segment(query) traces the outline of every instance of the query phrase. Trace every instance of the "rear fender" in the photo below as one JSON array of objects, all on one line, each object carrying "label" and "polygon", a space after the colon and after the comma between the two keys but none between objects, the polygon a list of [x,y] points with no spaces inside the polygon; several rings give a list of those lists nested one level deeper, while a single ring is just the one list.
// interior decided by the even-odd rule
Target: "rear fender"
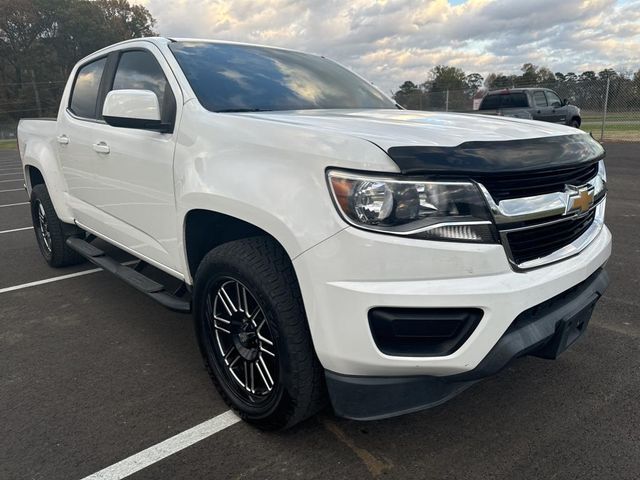
[{"label": "rear fender", "polygon": [[33,187],[29,167],[36,168],[41,173],[57,214],[61,221],[68,223],[74,223],[74,217],[66,202],[67,187],[61,172],[59,163],[55,154],[55,146],[51,143],[55,140],[47,141],[35,138],[31,141],[27,140],[22,149],[22,160],[24,171],[25,183],[28,195],[30,195]]}]

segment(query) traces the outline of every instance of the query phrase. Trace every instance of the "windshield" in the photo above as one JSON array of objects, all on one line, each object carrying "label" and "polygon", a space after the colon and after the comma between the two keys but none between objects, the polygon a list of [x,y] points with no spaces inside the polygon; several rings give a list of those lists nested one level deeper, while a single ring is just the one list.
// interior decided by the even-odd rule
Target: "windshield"
[{"label": "windshield", "polygon": [[170,47],[201,104],[207,109],[215,112],[323,109],[395,108],[395,104],[371,85],[343,67],[323,57],[272,48],[230,44],[198,42],[173,42]]}]

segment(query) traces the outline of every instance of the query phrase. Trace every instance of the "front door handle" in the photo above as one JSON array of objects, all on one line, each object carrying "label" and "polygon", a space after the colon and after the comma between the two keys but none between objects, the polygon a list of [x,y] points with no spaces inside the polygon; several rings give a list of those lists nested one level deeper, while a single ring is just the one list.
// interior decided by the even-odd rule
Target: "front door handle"
[{"label": "front door handle", "polygon": [[95,151],[99,153],[108,154],[110,151],[110,147],[104,142],[97,142],[99,143],[95,143],[92,145],[94,150]]},{"label": "front door handle", "polygon": [[62,145],[66,145],[69,144],[69,139],[66,135],[62,134],[64,135],[60,135],[56,138],[58,143]]}]

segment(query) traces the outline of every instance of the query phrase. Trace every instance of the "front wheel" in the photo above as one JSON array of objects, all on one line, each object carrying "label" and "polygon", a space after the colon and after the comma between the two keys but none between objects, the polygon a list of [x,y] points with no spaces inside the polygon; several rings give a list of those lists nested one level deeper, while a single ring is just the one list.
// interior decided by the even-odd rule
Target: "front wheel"
[{"label": "front wheel", "polygon": [[201,352],[213,382],[227,404],[245,420],[263,429],[277,429],[289,427],[316,413],[324,404],[324,387],[322,370],[314,351],[299,288],[290,260],[282,248],[269,238],[256,237],[226,243],[214,249],[205,256],[197,271],[194,288],[194,310],[196,331]]}]

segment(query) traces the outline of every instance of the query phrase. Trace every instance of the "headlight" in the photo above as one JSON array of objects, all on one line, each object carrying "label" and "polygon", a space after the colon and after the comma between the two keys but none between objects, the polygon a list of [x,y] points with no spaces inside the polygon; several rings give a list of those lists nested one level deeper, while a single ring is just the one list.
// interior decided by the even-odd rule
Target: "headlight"
[{"label": "headlight", "polygon": [[607,181],[605,164],[603,160],[599,160],[598,172],[595,178],[591,182],[594,187],[594,197],[596,199],[606,192],[607,188],[606,185]]},{"label": "headlight", "polygon": [[496,241],[489,211],[478,187],[470,182],[461,182],[408,180],[370,175],[363,175],[333,170],[327,172],[331,192],[339,212],[348,223],[360,228],[392,234],[426,239],[492,243]]}]

